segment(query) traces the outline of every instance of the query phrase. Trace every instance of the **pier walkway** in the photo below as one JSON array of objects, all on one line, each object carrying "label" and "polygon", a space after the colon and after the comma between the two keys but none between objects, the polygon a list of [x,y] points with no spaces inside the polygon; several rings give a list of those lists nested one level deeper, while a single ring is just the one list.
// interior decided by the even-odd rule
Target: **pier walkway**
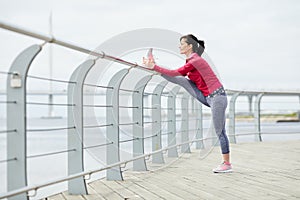
[{"label": "pier walkway", "polygon": [[68,195],[67,192],[63,193],[47,198],[51,200],[68,199],[72,200],[113,199],[170,199],[174,200],[179,199],[252,199],[300,199],[300,140],[295,141],[275,142],[261,142],[237,144],[232,144],[231,148],[232,154],[232,160],[234,172],[226,174],[214,174],[211,170],[220,160],[219,148],[215,147],[209,155],[204,158],[200,157],[200,150],[192,150],[192,153],[182,154],[179,159],[171,160],[169,157],[166,165],[150,165],[148,172],[134,172],[128,171],[124,173],[125,181],[113,181],[101,180],[89,183],[88,186],[89,195]]}]

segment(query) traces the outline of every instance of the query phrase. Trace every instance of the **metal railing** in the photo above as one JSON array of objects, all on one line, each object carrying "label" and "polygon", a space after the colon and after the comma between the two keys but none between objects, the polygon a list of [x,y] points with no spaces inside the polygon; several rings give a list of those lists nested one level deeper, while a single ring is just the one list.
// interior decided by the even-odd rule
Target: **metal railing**
[{"label": "metal railing", "polygon": [[[211,140],[213,145],[217,142],[217,136],[204,136],[204,131],[210,128],[203,126],[208,119],[204,116],[206,110],[186,93],[180,91],[181,87],[172,85],[170,90],[165,87],[170,84],[162,79],[152,91],[145,90],[152,78],[158,74],[144,68],[135,63],[129,62],[103,53],[98,53],[57,39],[28,31],[0,22],[0,28],[43,40],[44,44],[31,46],[20,53],[11,66],[9,72],[1,72],[1,76],[7,76],[6,101],[0,101],[1,104],[5,104],[7,109],[7,125],[6,130],[0,130],[0,134],[6,134],[7,146],[7,159],[0,160],[0,164],[6,163],[7,167],[7,186],[9,192],[0,195],[0,199],[6,198],[13,199],[26,199],[35,195],[38,189],[64,182],[68,182],[68,190],[70,194],[87,194],[86,179],[93,174],[105,171],[107,180],[123,180],[122,167],[128,163],[132,163],[132,169],[136,171],[147,171],[147,158],[152,157],[152,162],[161,164],[165,163],[163,152],[167,152],[168,157],[178,157],[178,146],[181,153],[191,153],[190,144],[195,143],[197,149],[204,148],[204,141]],[[230,141],[235,143],[238,136],[254,135],[256,141],[262,141],[262,135],[268,133],[261,130],[261,101],[263,96],[300,96],[300,92],[272,92],[240,91],[226,90],[230,97],[228,117],[229,123],[228,129]],[[85,61],[73,72],[70,80],[60,80],[28,75],[31,64],[47,43],[51,43],[96,57]],[[53,181],[47,181],[34,186],[28,186],[27,182],[28,176],[26,171],[28,159],[51,156],[60,154],[68,154],[68,175],[63,178],[58,178]],[[28,93],[26,89],[26,82],[27,78],[69,84],[66,95],[68,99],[66,103],[49,103],[33,101],[27,101]],[[68,113],[67,118],[67,125],[59,127],[37,128],[28,128],[27,117],[27,106],[54,106],[65,107]],[[58,131],[66,131],[67,148],[46,152],[27,155],[27,137],[29,133],[57,132]],[[110,79],[108,85],[98,85],[94,83],[86,83],[85,79],[89,72],[95,65],[98,59],[104,59],[121,64],[130,68],[118,70]],[[247,96],[249,100],[249,109],[254,122],[254,129],[252,133],[236,134],[236,103],[239,96]],[[89,149],[106,147],[106,165],[93,170],[85,170],[84,161],[84,151]],[[106,104],[86,104],[83,99],[84,93],[83,86],[99,88],[105,91],[99,95],[106,97]],[[86,125],[84,121],[84,112],[86,108],[105,109],[105,123],[97,123]],[[85,145],[84,140],[86,129],[104,129],[106,140],[96,144]],[[134,69],[145,71],[145,75],[136,79],[134,89],[121,88],[124,79]],[[122,160],[120,158],[120,145],[131,142],[133,158]],[[131,110],[131,121],[122,122],[119,116],[122,109]],[[131,105],[120,104],[120,91],[128,93],[127,97],[131,98]],[[121,141],[120,137],[123,127],[130,127],[131,133],[130,137]],[[152,149],[151,153],[145,153],[145,140],[152,142]],[[151,135],[145,135],[145,125],[151,125]],[[151,120],[145,121],[145,110],[150,113]],[[167,147],[162,146],[162,137],[167,137]],[[253,97],[255,96],[254,111],[251,110]],[[163,100],[167,107],[161,107]],[[167,112],[166,117],[162,116],[163,111]],[[144,105],[149,101],[153,105]],[[167,128],[163,128],[164,123]]]}]

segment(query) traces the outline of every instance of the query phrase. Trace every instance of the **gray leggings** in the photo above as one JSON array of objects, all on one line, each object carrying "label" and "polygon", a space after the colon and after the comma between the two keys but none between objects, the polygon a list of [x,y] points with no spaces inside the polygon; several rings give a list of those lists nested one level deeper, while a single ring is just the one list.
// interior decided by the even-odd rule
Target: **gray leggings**
[{"label": "gray leggings", "polygon": [[208,103],[206,98],[202,93],[197,87],[194,82],[182,76],[177,76],[173,77],[166,75],[161,75],[162,77],[171,82],[179,85],[186,89],[186,91],[192,95],[195,98],[203,104],[209,107],[211,106]]},{"label": "gray leggings", "polygon": [[207,97],[207,101],[211,107],[213,124],[217,135],[219,138],[222,154],[228,154],[229,152],[229,143],[228,138],[226,134],[225,124],[226,120],[226,116],[225,113],[227,106],[227,96],[224,94],[218,94],[213,97]]},{"label": "gray leggings", "polygon": [[229,153],[229,143],[228,138],[226,134],[225,124],[226,118],[225,113],[227,106],[227,96],[222,94],[218,94],[213,97],[204,97],[204,96],[200,90],[196,87],[195,83],[190,80],[189,80],[182,76],[170,77],[172,76],[162,75],[162,77],[171,82],[179,85],[186,89],[188,93],[189,93],[199,101],[205,105],[209,107],[211,107],[213,124],[217,135],[219,138],[222,154],[226,154]]}]

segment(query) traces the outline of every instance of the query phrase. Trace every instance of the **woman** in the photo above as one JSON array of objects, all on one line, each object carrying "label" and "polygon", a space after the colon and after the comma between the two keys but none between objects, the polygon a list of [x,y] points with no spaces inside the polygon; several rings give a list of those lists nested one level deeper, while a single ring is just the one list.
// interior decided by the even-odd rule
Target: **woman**
[{"label": "woman", "polygon": [[194,97],[205,105],[211,108],[214,127],[220,142],[223,159],[223,163],[212,171],[218,173],[232,172],[232,167],[230,161],[229,141],[225,129],[225,112],[227,105],[227,97],[224,89],[221,83],[209,65],[201,56],[204,51],[204,41],[199,40],[193,35],[190,34],[180,37],[180,53],[186,55],[186,64],[183,66],[175,70],[171,70],[157,66],[153,58],[143,58],[143,64],[148,68],[156,71],[162,74],[163,77],[168,80],[183,87]]}]

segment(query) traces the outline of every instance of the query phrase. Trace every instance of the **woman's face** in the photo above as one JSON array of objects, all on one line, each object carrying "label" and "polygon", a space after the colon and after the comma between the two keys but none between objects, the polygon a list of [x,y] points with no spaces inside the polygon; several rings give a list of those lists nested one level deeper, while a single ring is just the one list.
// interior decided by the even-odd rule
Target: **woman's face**
[{"label": "woman's face", "polygon": [[191,53],[192,49],[192,45],[187,43],[185,38],[183,38],[182,40],[181,38],[179,49],[180,49],[180,53],[183,54],[187,55]]}]

